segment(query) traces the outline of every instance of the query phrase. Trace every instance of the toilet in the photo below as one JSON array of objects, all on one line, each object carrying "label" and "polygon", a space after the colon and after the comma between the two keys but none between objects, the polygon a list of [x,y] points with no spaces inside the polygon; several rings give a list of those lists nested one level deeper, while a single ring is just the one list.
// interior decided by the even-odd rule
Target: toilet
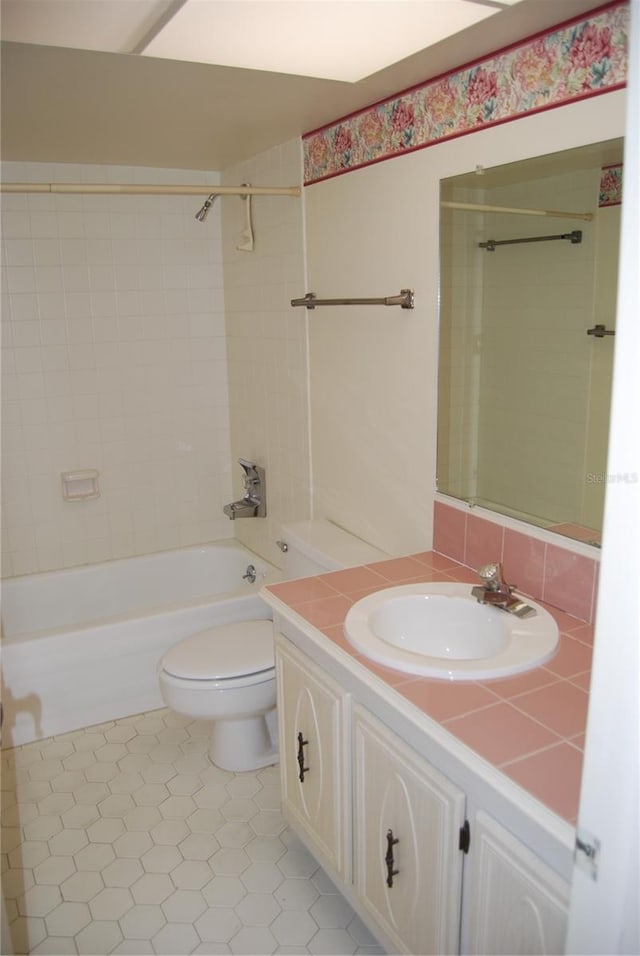
[{"label": "toilet", "polygon": [[[182,640],[165,653],[158,666],[158,677],[161,696],[167,707],[183,716],[212,721],[209,745],[209,757],[217,767],[236,772],[255,770],[276,763],[278,759],[276,720],[276,684],[272,619],[240,621],[209,628]],[[388,555],[327,521],[303,521],[282,526],[282,536],[286,546],[283,574],[285,580],[313,575],[385,559]]]}]

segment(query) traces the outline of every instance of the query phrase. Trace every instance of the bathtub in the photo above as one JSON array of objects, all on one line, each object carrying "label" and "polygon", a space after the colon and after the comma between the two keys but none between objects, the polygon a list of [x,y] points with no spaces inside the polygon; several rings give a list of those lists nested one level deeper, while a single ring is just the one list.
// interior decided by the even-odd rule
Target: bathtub
[{"label": "bathtub", "polygon": [[[3,746],[13,746],[164,706],[156,681],[156,664],[166,650],[181,639],[207,627],[244,619],[272,617],[258,593],[261,586],[278,580],[281,572],[234,541],[221,542],[65,570],[7,579],[2,584]],[[258,572],[254,584],[242,577],[251,563]]]}]

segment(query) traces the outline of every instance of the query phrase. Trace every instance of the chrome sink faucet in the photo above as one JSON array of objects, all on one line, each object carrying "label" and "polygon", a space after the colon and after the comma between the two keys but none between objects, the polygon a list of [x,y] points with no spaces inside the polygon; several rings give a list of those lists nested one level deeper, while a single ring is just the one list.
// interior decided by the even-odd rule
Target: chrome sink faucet
[{"label": "chrome sink faucet", "polygon": [[529,616],[535,614],[535,609],[525,603],[518,597],[513,595],[514,587],[505,581],[501,563],[497,562],[485,565],[478,569],[478,574],[484,583],[473,587],[471,592],[479,603],[491,605],[502,609],[519,617]]}]

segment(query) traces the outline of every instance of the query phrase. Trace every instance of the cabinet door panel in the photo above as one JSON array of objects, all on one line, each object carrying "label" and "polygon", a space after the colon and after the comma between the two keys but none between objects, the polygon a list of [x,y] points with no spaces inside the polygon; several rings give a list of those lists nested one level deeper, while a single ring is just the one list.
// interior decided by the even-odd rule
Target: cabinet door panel
[{"label": "cabinet door panel", "polygon": [[343,694],[340,688],[314,666],[312,662],[276,644],[276,656],[282,799],[284,808],[303,829],[310,842],[323,856],[323,862],[331,865],[339,875],[344,875],[345,861],[343,832],[345,825],[343,754]]},{"label": "cabinet door panel", "polygon": [[[400,952],[445,954],[458,952],[461,894],[462,855],[458,848],[459,830],[464,821],[464,795],[441,774],[429,765],[383,725],[364,711],[356,708],[354,715],[354,783],[355,787],[354,824],[354,859],[356,892],[366,908]],[[393,864],[386,865],[390,830],[392,839]]]},{"label": "cabinet door panel", "polygon": [[569,887],[563,880],[508,831],[481,810],[476,817],[472,840],[473,869],[469,950],[475,954],[513,954],[517,956],[528,954],[558,954],[564,952],[569,896]]}]

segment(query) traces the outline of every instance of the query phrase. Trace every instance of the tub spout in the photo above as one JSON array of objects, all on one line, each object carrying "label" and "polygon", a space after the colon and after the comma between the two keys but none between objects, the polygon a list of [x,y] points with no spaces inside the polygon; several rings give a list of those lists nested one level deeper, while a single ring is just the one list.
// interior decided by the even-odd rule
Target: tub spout
[{"label": "tub spout", "polygon": [[232,520],[244,517],[254,517],[257,513],[257,505],[244,499],[243,499],[227,504],[223,508],[223,512]]}]

